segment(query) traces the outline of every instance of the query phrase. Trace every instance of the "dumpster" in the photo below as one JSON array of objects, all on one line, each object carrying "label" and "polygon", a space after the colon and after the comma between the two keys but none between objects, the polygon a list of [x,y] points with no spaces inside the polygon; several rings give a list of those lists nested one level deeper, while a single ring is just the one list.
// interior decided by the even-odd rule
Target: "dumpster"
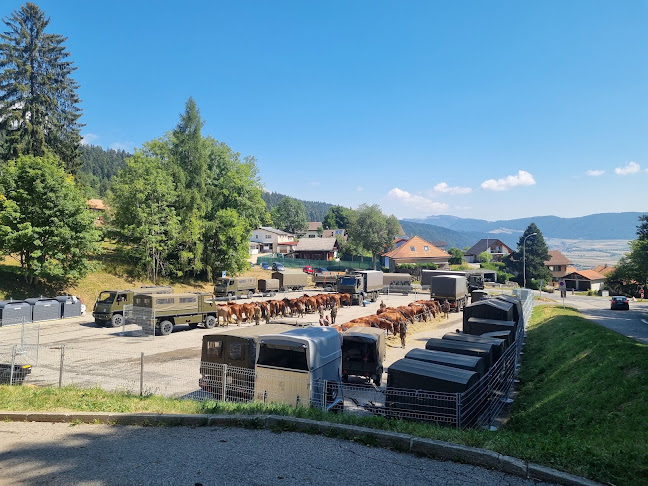
[{"label": "dumpster", "polygon": [[75,296],[66,295],[68,296],[57,296],[56,299],[59,302],[61,307],[60,312],[61,317],[64,318],[78,317],[81,316],[81,301]]},{"label": "dumpster", "polygon": [[506,320],[485,319],[485,318],[470,317],[468,320],[464,322],[464,333],[468,334],[481,335],[485,333],[497,331],[510,331],[513,339],[515,339],[516,326],[515,322]]},{"label": "dumpster", "polygon": [[487,372],[484,359],[480,357],[440,351],[436,351],[424,349],[413,349],[406,354],[404,358],[434,363],[475,372],[481,377]]},{"label": "dumpster", "polygon": [[30,304],[24,301],[0,301],[0,325],[7,326],[5,325],[19,324],[26,322],[32,322],[32,308]]},{"label": "dumpster", "polygon": [[426,343],[425,349],[431,350],[462,354],[484,358],[486,368],[490,369],[494,362],[494,351],[492,345],[490,345],[479,343],[469,343],[458,341],[434,338],[430,338]]},{"label": "dumpster", "polygon": [[493,363],[497,362],[504,352],[506,348],[506,343],[504,340],[486,336],[480,336],[469,334],[451,332],[445,334],[442,339],[471,343],[479,343],[491,345],[493,346]]},{"label": "dumpster", "polygon": [[61,319],[61,304],[56,299],[46,298],[29,298],[25,300],[32,306],[32,318],[33,322],[50,320]]},{"label": "dumpster", "polygon": [[383,373],[383,363],[386,352],[386,334],[384,330],[377,328],[354,327],[346,331],[342,335],[342,378],[345,383],[350,375],[367,377],[373,380],[376,385],[380,386]]},{"label": "dumpster", "polygon": [[[385,401],[385,405],[392,415],[417,420],[433,421],[443,424],[452,424],[457,417],[457,399],[456,394],[465,392],[480,381],[478,373],[458,368],[418,360],[403,358],[389,366]],[[459,418],[462,425],[469,425],[474,419],[476,409],[472,408],[470,412],[463,411]]]},{"label": "dumpster", "polygon": [[279,334],[296,328],[292,325],[282,324],[268,324],[252,327],[229,330],[223,333],[203,335],[199,384],[200,388],[213,394],[217,400],[223,400],[223,382],[225,382],[226,401],[248,401],[253,398],[254,390],[254,374],[257,346],[259,336],[267,334]]},{"label": "dumpster", "polygon": [[22,385],[25,378],[31,371],[31,365],[25,365],[13,364],[13,378],[12,375],[12,367],[11,363],[0,363],[0,384],[5,384]]}]

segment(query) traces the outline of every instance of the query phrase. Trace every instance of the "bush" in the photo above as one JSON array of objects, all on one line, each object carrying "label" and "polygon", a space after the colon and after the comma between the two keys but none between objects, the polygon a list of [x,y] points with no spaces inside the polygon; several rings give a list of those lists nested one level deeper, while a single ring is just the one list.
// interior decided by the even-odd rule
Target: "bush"
[{"label": "bush", "polygon": [[503,284],[504,284],[511,280],[514,276],[513,274],[508,273],[504,271],[497,271],[497,282]]}]

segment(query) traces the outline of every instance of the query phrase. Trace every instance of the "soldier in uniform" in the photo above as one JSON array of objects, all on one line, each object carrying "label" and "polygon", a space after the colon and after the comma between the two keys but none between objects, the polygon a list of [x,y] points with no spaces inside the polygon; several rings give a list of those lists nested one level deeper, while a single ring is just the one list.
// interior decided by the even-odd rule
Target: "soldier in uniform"
[{"label": "soldier in uniform", "polygon": [[331,324],[335,324],[338,309],[336,304],[334,303],[332,307],[330,312],[331,320]]},{"label": "soldier in uniform", "polygon": [[442,305],[442,309],[444,313],[444,317],[447,319],[449,318],[450,306],[450,304],[447,299],[445,299]]},{"label": "soldier in uniform", "polygon": [[401,343],[402,344],[402,348],[405,348],[406,344],[407,325],[407,321],[402,321],[399,327]]}]

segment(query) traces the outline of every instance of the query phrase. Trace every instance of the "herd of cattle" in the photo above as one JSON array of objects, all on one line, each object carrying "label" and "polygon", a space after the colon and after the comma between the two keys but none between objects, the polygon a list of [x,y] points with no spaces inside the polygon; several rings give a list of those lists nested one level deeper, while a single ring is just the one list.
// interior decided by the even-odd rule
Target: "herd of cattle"
[{"label": "herd of cattle", "polygon": [[[217,316],[218,324],[227,326],[235,320],[238,326],[243,322],[254,322],[258,325],[262,319],[268,324],[274,317],[302,317],[306,314],[316,313],[318,309],[329,310],[336,306],[340,308],[346,306],[351,306],[351,295],[343,293],[327,293],[325,294],[309,295],[305,294],[301,297],[289,299],[260,301],[241,304],[230,302],[218,306]],[[438,316],[441,311],[439,303],[432,300],[418,300],[406,306],[392,307],[381,306],[376,315],[371,315],[357,318],[341,324],[335,324],[331,326],[342,332],[352,327],[375,327],[383,329],[394,335],[399,332],[400,326]]]}]

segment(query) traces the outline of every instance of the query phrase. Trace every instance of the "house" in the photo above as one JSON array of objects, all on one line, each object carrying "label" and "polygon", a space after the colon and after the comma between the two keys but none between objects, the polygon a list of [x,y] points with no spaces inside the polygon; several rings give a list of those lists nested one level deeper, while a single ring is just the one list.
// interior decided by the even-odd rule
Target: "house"
[{"label": "house", "polygon": [[322,227],[322,222],[308,222],[308,228],[304,234],[299,236],[303,238],[315,238],[321,236],[318,232],[318,228]]},{"label": "house", "polygon": [[513,250],[500,240],[495,238],[491,239],[480,239],[478,242],[465,252],[465,258],[468,263],[474,263],[479,262],[479,255],[484,252],[487,252],[491,254],[493,261],[501,261],[513,252]]},{"label": "house", "polygon": [[555,282],[561,280],[568,272],[568,270],[573,270],[567,268],[573,263],[558,250],[549,250],[550,259],[544,262],[552,274],[552,280]]},{"label": "house", "polygon": [[102,199],[88,199],[87,202],[87,206],[89,210],[95,214],[94,226],[102,226],[104,223],[104,214],[109,208]]},{"label": "house", "polygon": [[304,238],[300,239],[294,250],[294,257],[297,258],[317,260],[333,260],[337,258],[337,254],[340,248],[337,239],[333,237],[323,238]]},{"label": "house", "polygon": [[345,229],[325,229],[322,234],[321,237],[336,237],[340,236],[345,241],[347,241],[348,237],[348,236]]},{"label": "house", "polygon": [[393,271],[395,271],[397,265],[405,263],[435,263],[440,269],[449,268],[449,261],[451,255],[428,242],[417,235],[405,241],[400,243],[398,247],[388,252],[382,254],[383,265]]},{"label": "house", "polygon": [[292,243],[296,243],[294,235],[278,229],[270,227],[260,227],[254,230],[253,229],[250,239],[250,253],[289,253],[294,246]]},{"label": "house", "polygon": [[565,282],[565,289],[571,289],[579,291],[586,290],[591,290],[596,291],[601,290],[605,281],[605,276],[593,270],[578,270],[571,268],[572,271],[563,276],[560,280]]},{"label": "house", "polygon": [[598,273],[606,277],[608,277],[610,273],[614,272],[617,268],[614,266],[610,266],[606,264],[602,264],[604,265],[599,265],[594,268],[593,270]]}]

